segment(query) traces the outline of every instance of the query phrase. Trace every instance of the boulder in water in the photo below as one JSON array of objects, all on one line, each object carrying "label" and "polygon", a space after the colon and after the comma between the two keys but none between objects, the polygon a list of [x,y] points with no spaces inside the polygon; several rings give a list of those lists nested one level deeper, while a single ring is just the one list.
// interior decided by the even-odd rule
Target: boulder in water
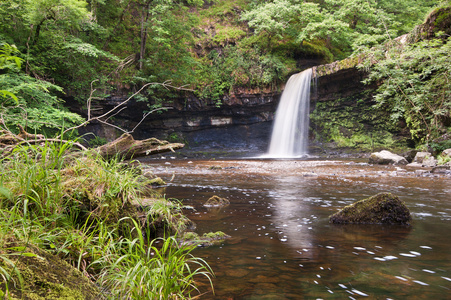
[{"label": "boulder in water", "polygon": [[408,225],[411,220],[410,212],[403,201],[400,200],[399,197],[390,193],[381,193],[366,199],[358,201],[345,207],[338,212],[330,216],[330,223],[341,224],[393,224]]},{"label": "boulder in water", "polygon": [[418,163],[422,164],[424,160],[429,158],[433,156],[432,155],[430,152],[417,152],[414,159],[413,160],[414,163]]},{"label": "boulder in water", "polygon": [[379,152],[372,153],[369,159],[369,163],[372,164],[381,164],[385,165],[389,164],[398,165],[407,165],[408,161],[403,157],[386,150],[383,150]]}]

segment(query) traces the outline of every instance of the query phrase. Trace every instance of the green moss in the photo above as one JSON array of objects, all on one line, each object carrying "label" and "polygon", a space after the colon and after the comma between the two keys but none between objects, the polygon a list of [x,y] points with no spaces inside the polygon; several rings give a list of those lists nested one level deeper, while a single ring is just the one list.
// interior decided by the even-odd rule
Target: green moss
[{"label": "green moss", "polygon": [[402,201],[396,196],[390,193],[380,193],[364,200],[363,199],[345,207],[340,211],[330,216],[330,222],[338,224],[399,224],[408,225],[411,220],[410,212],[403,201]]},{"label": "green moss", "polygon": [[359,64],[360,60],[360,59],[357,55],[356,57],[352,57],[346,58],[345,59],[328,64],[318,66],[314,68],[315,75],[319,77],[329,75],[337,72],[341,70],[355,68]]},{"label": "green moss", "polygon": [[203,237],[209,239],[221,239],[225,237],[226,235],[225,233],[221,231],[216,231],[218,232],[211,232],[203,234]]},{"label": "green moss", "polygon": [[[15,267],[23,279],[23,288],[18,284],[19,280],[16,272],[12,272],[11,267],[0,260],[0,266],[10,271],[13,276],[13,281],[17,284],[9,284],[9,292],[12,299],[19,298],[38,300],[57,299],[65,299],[69,300],[82,299],[103,299],[105,298],[94,284],[80,272],[61,259],[42,250],[32,245],[28,245],[26,249],[28,256],[22,256],[18,255],[10,256],[10,259],[15,263]],[[5,288],[4,283],[0,285],[2,291]],[[17,246],[17,244],[12,245],[10,243],[7,247]]]},{"label": "green moss", "polygon": [[234,43],[239,39],[245,36],[246,34],[241,28],[232,26],[218,26],[216,29],[216,33],[212,39],[213,42],[218,45],[224,46],[230,43]]},{"label": "green moss", "polygon": [[155,178],[150,180],[149,182],[151,185],[158,186],[166,185],[166,182],[159,177],[157,177]]},{"label": "green moss", "polygon": [[342,98],[339,94],[330,96],[335,99],[316,103],[314,111],[310,114],[311,128],[317,142],[335,143],[337,148],[351,148],[357,151],[371,151],[384,148],[388,149],[401,148],[406,147],[407,143],[406,139],[396,136],[401,130],[398,126],[393,124],[390,120],[388,112],[383,109],[375,108],[370,94],[365,92]]},{"label": "green moss", "polygon": [[196,245],[205,247],[206,246],[210,246],[222,243],[222,242],[227,239],[231,237],[230,236],[221,231],[216,231],[218,232],[213,232],[205,233],[201,236],[200,237],[197,233],[191,232],[185,232],[182,237],[181,239],[184,245],[185,244],[192,245]]}]

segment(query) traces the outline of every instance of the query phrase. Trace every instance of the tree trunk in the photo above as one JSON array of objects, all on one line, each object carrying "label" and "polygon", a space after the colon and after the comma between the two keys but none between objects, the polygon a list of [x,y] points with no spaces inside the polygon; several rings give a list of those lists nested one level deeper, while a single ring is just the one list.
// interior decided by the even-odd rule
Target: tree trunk
[{"label": "tree trunk", "polygon": [[145,51],[147,38],[147,23],[149,16],[149,10],[150,4],[153,0],[148,0],[143,6],[142,12],[141,15],[141,27],[140,36],[141,40],[140,45],[139,68],[141,70],[142,70],[143,64],[143,60],[145,55]]}]

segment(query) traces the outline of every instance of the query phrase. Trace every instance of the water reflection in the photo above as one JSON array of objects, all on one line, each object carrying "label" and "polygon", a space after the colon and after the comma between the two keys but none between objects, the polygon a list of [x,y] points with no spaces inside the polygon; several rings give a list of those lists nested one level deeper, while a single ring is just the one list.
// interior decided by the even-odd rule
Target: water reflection
[{"label": "water reflection", "polygon": [[313,239],[312,231],[313,227],[312,223],[318,218],[313,213],[311,209],[311,204],[307,201],[309,199],[309,182],[302,178],[291,176],[289,177],[280,177],[274,178],[269,195],[272,213],[270,218],[277,233],[280,241],[285,243],[293,249],[304,258],[312,258],[315,252],[311,251]]},{"label": "water reflection", "polygon": [[[436,298],[440,299],[451,290],[451,248],[450,230],[451,203],[449,199],[451,179],[365,177],[353,178],[324,176],[307,178],[302,176],[264,176],[242,172],[221,172],[204,174],[197,169],[186,169],[182,175],[177,176],[166,190],[167,196],[185,200],[185,204],[194,206],[197,211],[187,213],[197,224],[198,233],[221,230],[235,238],[217,247],[198,249],[194,254],[205,258],[215,271],[217,277],[214,281],[216,294],[207,293],[200,299],[345,299],[355,299],[365,297],[375,299]],[[411,227],[367,225],[333,225],[328,223],[328,216],[348,204],[375,194],[381,191],[392,192],[400,196],[411,210],[414,219]],[[201,205],[214,194],[229,199],[230,205],[220,210],[211,211]],[[173,171],[169,170],[167,174],[171,177]],[[208,292],[206,286],[201,291]]]}]

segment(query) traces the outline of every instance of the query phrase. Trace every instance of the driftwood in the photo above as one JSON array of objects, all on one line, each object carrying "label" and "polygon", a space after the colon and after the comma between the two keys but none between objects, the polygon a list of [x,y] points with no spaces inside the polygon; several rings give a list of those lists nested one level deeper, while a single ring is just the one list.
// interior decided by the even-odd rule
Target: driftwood
[{"label": "driftwood", "polygon": [[[119,157],[123,159],[128,159],[167,152],[173,151],[183,148],[185,144],[177,143],[170,143],[166,141],[161,141],[155,138],[152,138],[144,140],[135,140],[129,133],[125,133],[117,139],[100,147],[92,149],[88,149],[78,143],[72,143],[78,148],[84,151],[79,151],[71,153],[71,156],[78,156],[87,151],[97,154],[106,159],[114,157]],[[4,130],[0,130],[0,147],[2,156],[8,156],[14,148],[23,144],[32,144],[50,142],[62,143],[60,142],[67,142],[59,139],[49,139],[39,134],[31,134],[26,132],[23,128],[19,126],[20,133],[16,135],[9,131]]]},{"label": "driftwood", "polygon": [[117,139],[107,144],[101,146],[92,150],[97,153],[101,156],[105,158],[111,158],[116,156],[120,157],[124,159],[128,159],[167,152],[174,152],[175,150],[183,148],[185,144],[179,143],[170,143],[167,141],[161,141],[155,138],[152,138],[144,140],[135,140],[129,133],[125,133]]}]

